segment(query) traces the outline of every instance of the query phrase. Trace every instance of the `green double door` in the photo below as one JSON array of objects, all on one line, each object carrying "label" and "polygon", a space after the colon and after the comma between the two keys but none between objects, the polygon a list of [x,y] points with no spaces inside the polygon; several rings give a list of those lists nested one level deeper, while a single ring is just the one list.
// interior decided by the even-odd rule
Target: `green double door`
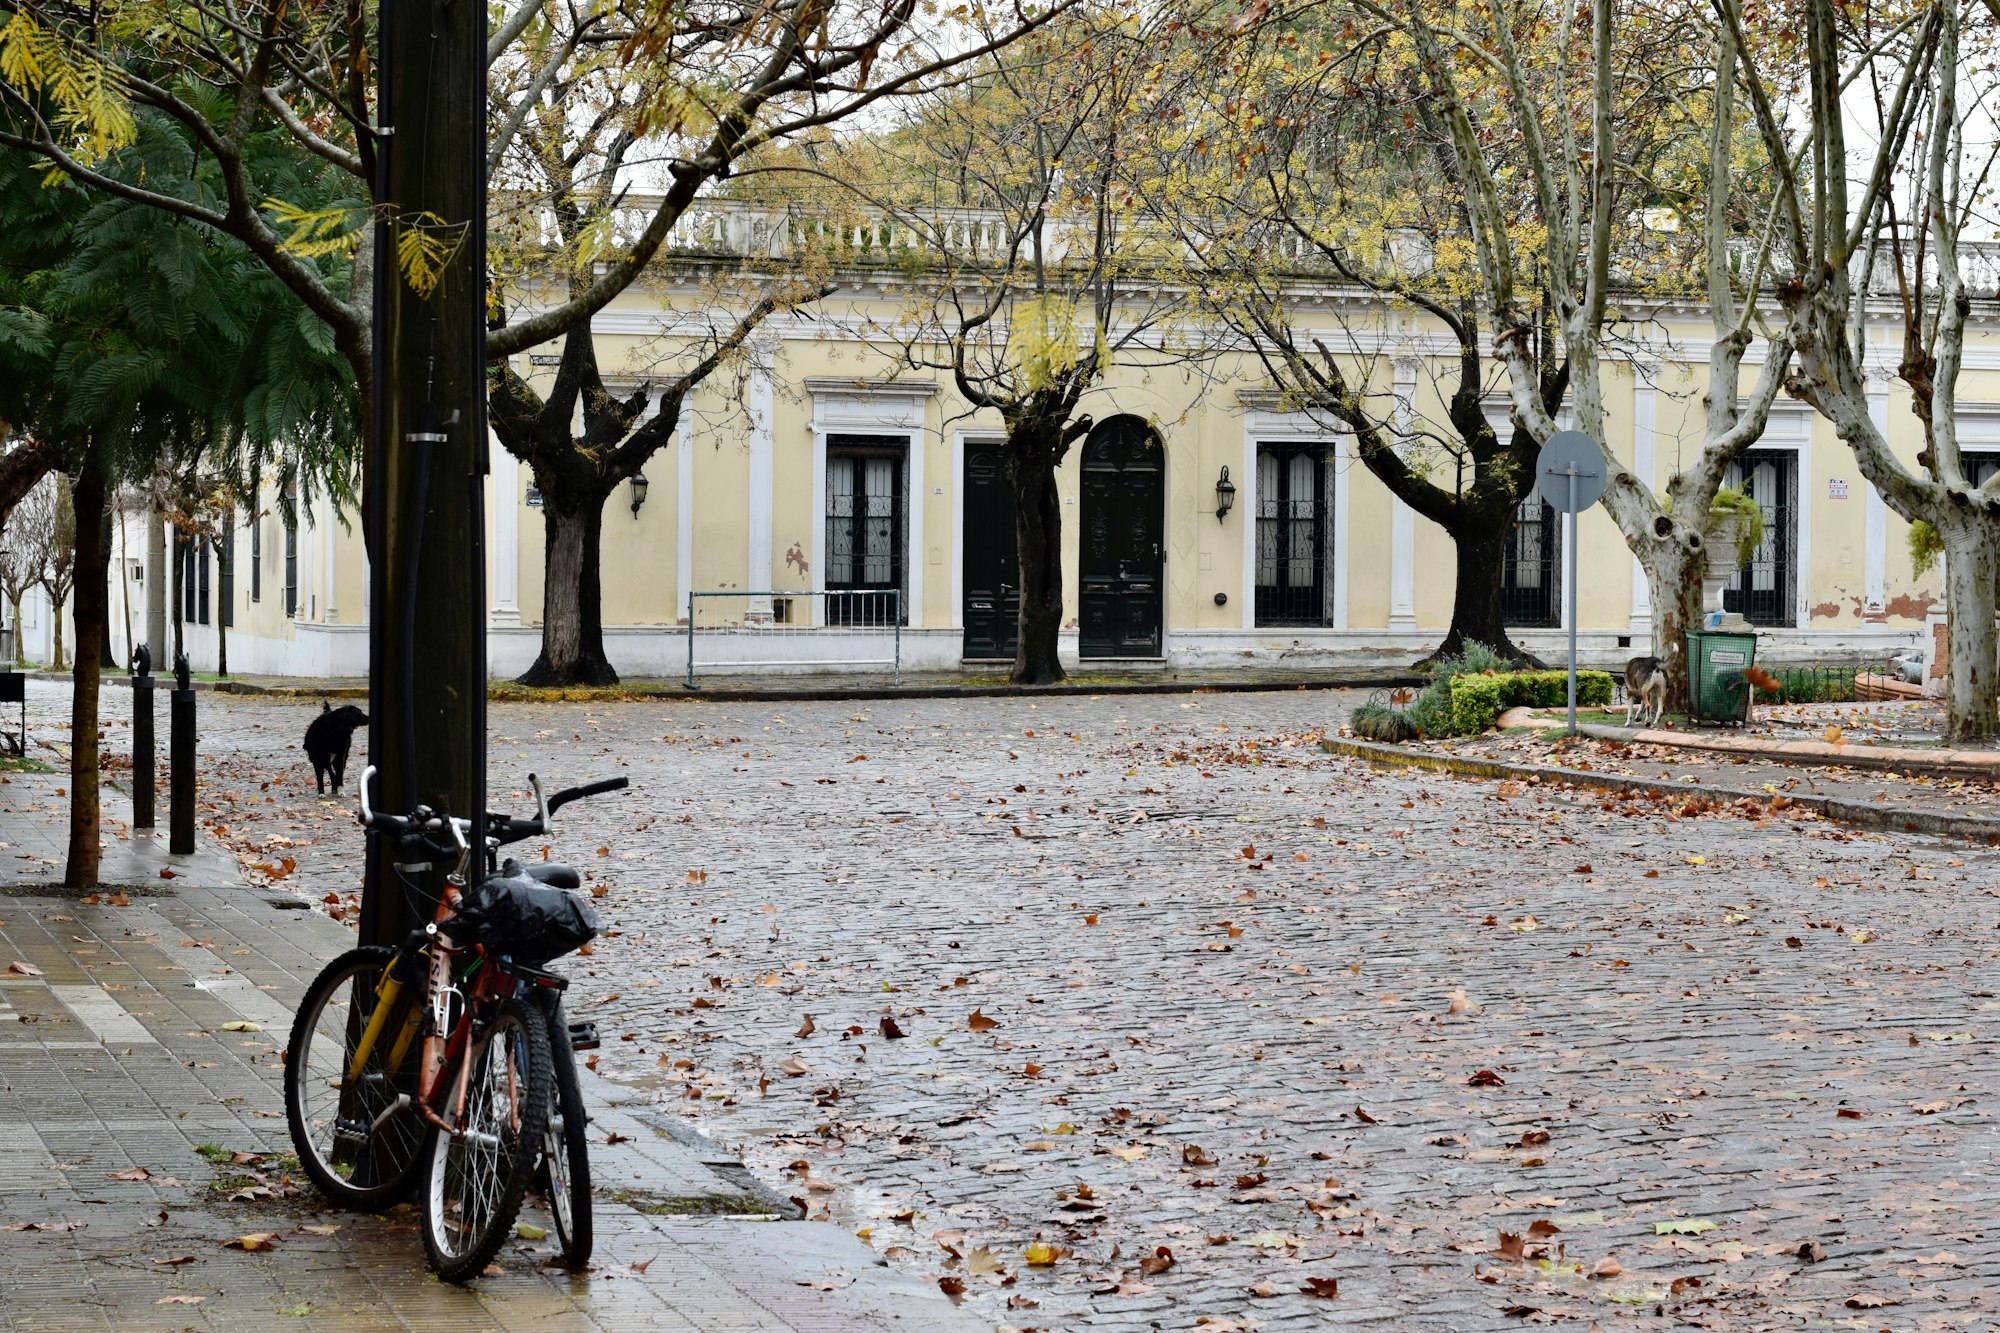
[{"label": "green double door", "polygon": [[1084,658],[1144,658],[1162,656],[1164,450],[1159,436],[1142,418],[1121,414],[1094,427],[1082,448],[1081,533],[1079,560],[1079,655]]},{"label": "green double door", "polygon": [[[1164,452],[1158,436],[1141,418],[1120,415],[1100,424],[1083,444],[1078,583],[1079,652],[1085,658],[1157,657],[1162,654]],[[975,439],[965,445],[962,589],[963,658],[968,661],[1013,659],[1017,646],[1020,587],[1013,490],[1003,471],[1003,445]]]}]

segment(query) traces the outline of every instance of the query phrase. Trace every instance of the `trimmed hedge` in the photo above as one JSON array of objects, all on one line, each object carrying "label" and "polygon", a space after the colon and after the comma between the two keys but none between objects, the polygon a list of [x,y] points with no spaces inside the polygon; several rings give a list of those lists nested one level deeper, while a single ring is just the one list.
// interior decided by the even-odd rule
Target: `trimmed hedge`
[{"label": "trimmed hedge", "polygon": [[[1547,707],[1563,706],[1567,700],[1567,673],[1549,670],[1500,674],[1490,673],[1453,676],[1450,684],[1452,725],[1456,734],[1473,735],[1494,727],[1499,713],[1516,706]],[[1612,701],[1613,679],[1608,672],[1584,669],[1576,674],[1579,706],[1602,706]]]}]

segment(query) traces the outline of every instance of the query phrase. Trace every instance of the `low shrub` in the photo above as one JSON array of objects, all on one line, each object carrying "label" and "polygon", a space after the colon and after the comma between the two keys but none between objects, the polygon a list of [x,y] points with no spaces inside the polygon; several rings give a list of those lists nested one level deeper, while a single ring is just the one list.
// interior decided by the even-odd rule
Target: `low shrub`
[{"label": "low shrub", "polygon": [[1373,703],[1357,707],[1350,720],[1350,726],[1355,735],[1367,740],[1390,743],[1398,743],[1417,738],[1418,728],[1406,710]]},{"label": "low shrub", "polygon": [[[1567,674],[1562,671],[1538,671],[1453,676],[1449,684],[1451,729],[1454,734],[1471,735],[1493,728],[1500,713],[1516,706],[1555,707],[1567,703]],[[1605,671],[1587,670],[1577,672],[1577,690],[1579,706],[1602,706],[1612,701],[1613,677]]]}]

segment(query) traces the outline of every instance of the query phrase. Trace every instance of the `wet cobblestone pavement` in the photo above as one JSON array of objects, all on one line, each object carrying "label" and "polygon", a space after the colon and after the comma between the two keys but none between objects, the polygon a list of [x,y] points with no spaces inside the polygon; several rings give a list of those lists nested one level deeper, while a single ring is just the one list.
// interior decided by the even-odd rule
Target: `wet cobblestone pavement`
[{"label": "wet cobblestone pavement", "polygon": [[[605,1034],[598,1071],[648,1089],[795,1197],[998,1324],[1040,1328],[1359,1327],[1457,1331],[1557,1324],[1605,1327],[1981,1329],[2000,1326],[1992,1050],[2000,1029],[1994,851],[1857,833],[1810,819],[1673,818],[1642,804],[1376,771],[1319,752],[1311,738],[1355,701],[1344,694],[1268,694],[764,705],[494,705],[496,796],[532,767],[558,783],[626,772],[637,790],[564,812],[554,853],[589,870],[616,933],[570,964],[578,1009]],[[312,707],[203,695],[206,797],[226,839],[312,897],[351,888],[357,848],[345,808],[317,801],[294,745]]]}]

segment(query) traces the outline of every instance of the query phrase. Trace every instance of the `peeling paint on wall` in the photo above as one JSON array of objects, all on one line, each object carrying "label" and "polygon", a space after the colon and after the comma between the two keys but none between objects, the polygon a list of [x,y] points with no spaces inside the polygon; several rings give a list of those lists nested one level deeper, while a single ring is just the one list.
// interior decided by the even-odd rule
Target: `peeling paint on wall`
[{"label": "peeling paint on wall", "polygon": [[787,566],[796,568],[801,577],[809,574],[809,564],[804,556],[801,544],[795,541],[788,547],[784,558]]}]

